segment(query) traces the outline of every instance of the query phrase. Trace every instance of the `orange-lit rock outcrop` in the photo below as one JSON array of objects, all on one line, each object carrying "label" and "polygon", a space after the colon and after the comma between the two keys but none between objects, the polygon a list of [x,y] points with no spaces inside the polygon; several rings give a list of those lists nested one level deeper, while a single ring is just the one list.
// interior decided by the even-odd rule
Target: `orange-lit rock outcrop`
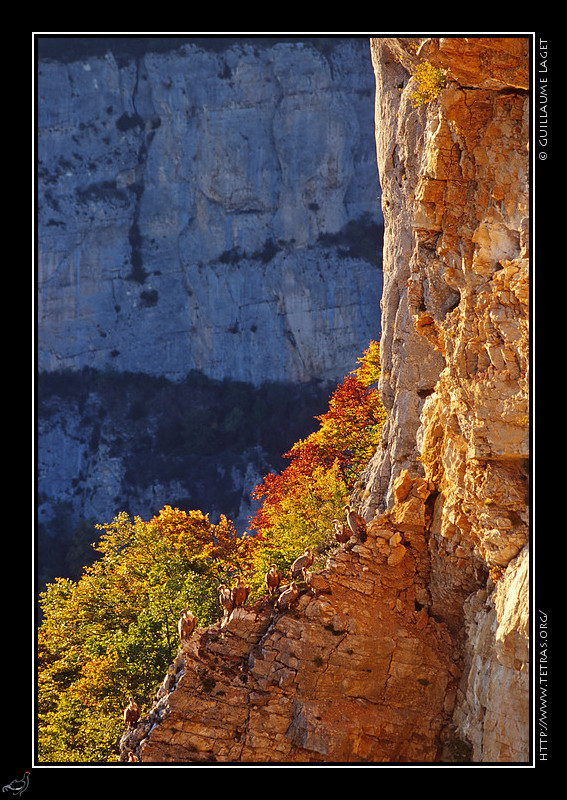
[{"label": "orange-lit rock outcrop", "polygon": [[[385,225],[380,389],[388,415],[378,450],[352,495],[368,524],[368,542],[332,553],[323,572],[331,593],[301,597],[291,611],[275,615],[268,600],[244,608],[228,621],[197,632],[173,667],[155,707],[122,742],[122,760],[132,751],[142,762],[211,761],[318,763],[429,763],[437,761],[526,762],[529,754],[529,513],[529,362],[529,110],[529,43],[527,39],[453,37],[438,39],[371,39],[376,83],[376,138]],[[424,106],[414,105],[416,66],[424,61],[443,71],[443,84],[436,98]]]},{"label": "orange-lit rock outcrop", "polygon": [[136,730],[122,738],[122,759],[127,761],[130,751],[143,762],[277,762],[296,763],[435,762],[441,757],[460,679],[459,650],[447,626],[429,615],[427,582],[430,569],[426,533],[428,491],[419,478],[416,492],[408,493],[398,525],[387,514],[372,521],[366,543],[341,545],[329,556],[323,575],[329,587],[316,596],[307,590],[288,612],[275,611],[268,597],[235,610],[227,620],[197,631],[188,644],[183,645],[150,715],[141,720]]}]

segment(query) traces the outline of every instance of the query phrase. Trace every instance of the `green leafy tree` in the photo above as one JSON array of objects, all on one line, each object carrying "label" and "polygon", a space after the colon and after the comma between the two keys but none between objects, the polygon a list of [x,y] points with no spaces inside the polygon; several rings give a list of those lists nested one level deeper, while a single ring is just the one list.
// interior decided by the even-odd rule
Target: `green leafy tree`
[{"label": "green leafy tree", "polygon": [[[200,511],[187,512],[167,506],[148,522],[121,512],[110,524],[96,527],[103,532],[95,548],[97,558],[76,581],[59,577],[41,594],[42,622],[38,630],[38,754],[41,762],[106,762],[118,759],[118,742],[124,730],[122,712],[131,695],[144,712],[149,707],[156,689],[179,647],[176,626],[183,609],[190,608],[201,627],[213,623],[223,614],[217,596],[218,583],[231,584],[237,574],[244,575],[253,588],[252,598],[264,593],[264,576],[273,561],[286,573],[293,560],[308,546],[318,551],[320,559],[332,540],[332,521],[352,490],[356,478],[374,452],[385,416],[376,386],[380,373],[379,344],[372,341],[354,370],[333,393],[326,413],[317,418],[320,427],[288,452],[290,464],[280,475],[268,474],[254,493],[263,503],[251,523],[256,535],[238,536],[232,523],[224,516],[215,525]],[[236,414],[226,422],[228,428],[239,424]]]},{"label": "green leafy tree", "polygon": [[167,506],[148,523],[121,513],[109,525],[99,526],[104,532],[96,549],[100,554],[99,559],[84,571],[79,580],[56,579],[41,596],[43,620],[38,632],[38,750],[41,761],[53,762],[110,761],[118,757],[118,742],[123,730],[122,711],[131,695],[143,708],[148,706],[179,646],[176,624],[184,608],[191,608],[200,625],[212,624],[221,614],[216,591],[217,584],[245,570],[249,541],[238,537],[232,524],[224,517],[215,526],[199,511],[185,512]]}]

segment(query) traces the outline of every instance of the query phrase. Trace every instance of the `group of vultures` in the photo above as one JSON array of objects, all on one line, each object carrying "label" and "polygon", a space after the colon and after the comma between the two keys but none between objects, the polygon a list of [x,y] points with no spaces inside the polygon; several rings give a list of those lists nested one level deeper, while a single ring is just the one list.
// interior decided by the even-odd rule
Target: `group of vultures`
[{"label": "group of vultures", "polygon": [[[279,611],[284,611],[290,608],[302,593],[298,582],[303,582],[315,595],[324,592],[327,586],[326,580],[310,571],[314,558],[312,550],[308,547],[292,564],[290,569],[291,579],[289,584],[282,586],[282,574],[277,565],[273,563],[265,576],[265,584],[270,598],[275,598],[274,608]],[[336,541],[340,544],[346,544],[353,537],[363,543],[367,539],[366,523],[360,514],[348,505],[343,508],[346,512],[346,526],[337,519],[333,520]],[[218,586],[218,596],[225,618],[229,617],[235,609],[245,604],[251,588],[243,583],[242,578],[238,576],[235,584],[231,589],[224,584]],[[184,609],[177,625],[178,634],[182,643],[188,640],[195,629],[197,623],[196,616],[188,609]],[[133,728],[139,719],[140,711],[134,699],[130,697],[129,702],[123,713],[124,722],[128,728]]]}]

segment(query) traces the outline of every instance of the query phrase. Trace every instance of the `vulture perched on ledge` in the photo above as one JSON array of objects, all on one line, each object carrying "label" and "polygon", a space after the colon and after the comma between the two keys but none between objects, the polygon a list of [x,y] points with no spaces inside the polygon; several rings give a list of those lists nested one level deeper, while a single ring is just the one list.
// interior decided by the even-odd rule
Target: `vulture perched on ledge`
[{"label": "vulture perched on ledge", "polygon": [[348,526],[352,532],[358,539],[362,543],[366,542],[367,536],[366,522],[359,513],[354,510],[348,503],[344,508],[346,512],[346,517]]},{"label": "vulture perched on ledge", "polygon": [[302,556],[298,557],[291,566],[291,572],[293,580],[301,579],[303,576],[302,570],[304,568],[308,569],[312,565],[314,558],[310,548],[306,548]]},{"label": "vulture perched on ledge", "polygon": [[345,530],[345,525],[337,519],[333,519],[334,526],[335,530],[335,537],[336,541],[342,544],[346,543],[349,539],[351,535],[350,531]]},{"label": "vulture perched on ledge", "polygon": [[232,611],[234,607],[231,590],[227,588],[225,584],[219,584],[218,590],[219,602],[223,608],[225,616],[229,616]]},{"label": "vulture perched on ledge", "polygon": [[268,592],[270,596],[273,596],[277,591],[281,582],[282,578],[281,572],[278,569],[276,564],[272,564],[270,568],[265,577],[265,581]]},{"label": "vulture perched on ledge", "polygon": [[129,729],[135,727],[140,715],[139,709],[135,701],[130,696],[128,706],[124,710],[123,714],[124,722]]},{"label": "vulture perched on ledge", "polygon": [[249,587],[244,585],[240,576],[238,576],[236,585],[232,589],[231,595],[233,604],[235,608],[243,605],[248,597],[250,591]]},{"label": "vulture perched on ledge", "polygon": [[178,622],[177,627],[179,637],[182,642],[188,640],[195,628],[196,624],[196,618],[189,609],[185,609],[182,613],[182,615]]},{"label": "vulture perched on ledge", "polygon": [[288,588],[280,594],[275,603],[275,608],[280,611],[286,610],[297,600],[300,595],[300,591],[296,583],[292,582]]},{"label": "vulture perched on ledge", "polygon": [[325,577],[318,573],[313,573],[305,568],[303,568],[303,572],[304,580],[312,595],[316,597],[321,594],[332,594],[329,582]]}]

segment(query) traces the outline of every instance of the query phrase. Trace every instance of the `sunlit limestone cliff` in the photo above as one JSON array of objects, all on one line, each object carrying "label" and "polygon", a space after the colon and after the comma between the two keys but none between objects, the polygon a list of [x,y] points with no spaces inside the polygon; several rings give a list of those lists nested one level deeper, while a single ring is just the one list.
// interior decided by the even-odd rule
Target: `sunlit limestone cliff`
[{"label": "sunlit limestone cliff", "polygon": [[[303,593],[292,608],[278,610],[268,598],[240,608],[210,628],[198,628],[180,650],[156,695],[155,704],[121,740],[121,761],[131,763],[219,762],[344,763],[525,763],[529,756],[528,585],[529,581],[528,472],[528,225],[529,41],[518,38],[380,38],[370,40],[376,85],[376,145],[384,218],[384,286],[381,321],[382,396],[388,415],[377,452],[358,482],[352,499],[367,520],[368,540],[338,549],[328,557],[318,590]],[[423,64],[435,79],[427,102],[417,103]]]}]

